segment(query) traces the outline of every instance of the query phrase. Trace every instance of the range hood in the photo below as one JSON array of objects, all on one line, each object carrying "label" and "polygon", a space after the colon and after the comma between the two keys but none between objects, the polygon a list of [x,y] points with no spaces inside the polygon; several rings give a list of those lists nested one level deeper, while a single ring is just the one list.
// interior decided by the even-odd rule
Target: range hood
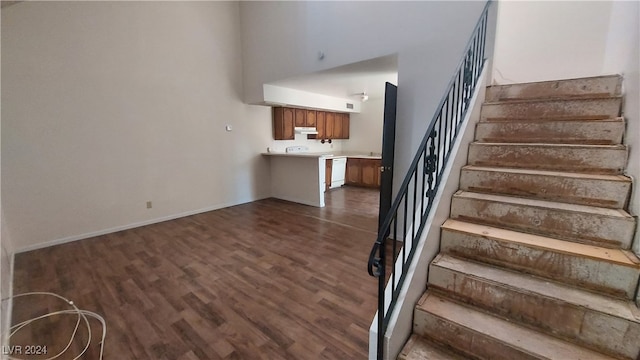
[{"label": "range hood", "polygon": [[296,134],[303,134],[307,135],[314,134],[318,134],[318,132],[316,128],[314,127],[295,127],[294,130]]}]

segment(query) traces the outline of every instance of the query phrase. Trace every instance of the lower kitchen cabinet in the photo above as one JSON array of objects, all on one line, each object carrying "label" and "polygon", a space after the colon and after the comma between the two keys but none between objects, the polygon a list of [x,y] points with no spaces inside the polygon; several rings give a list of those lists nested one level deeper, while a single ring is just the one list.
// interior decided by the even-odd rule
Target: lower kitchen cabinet
[{"label": "lower kitchen cabinet", "polygon": [[330,188],[332,180],[333,160],[331,159],[327,159],[325,163],[325,193]]},{"label": "lower kitchen cabinet", "polygon": [[362,178],[361,173],[361,167],[360,163],[361,159],[357,158],[347,158],[346,170],[345,179],[345,184],[350,185],[359,186]]},{"label": "lower kitchen cabinet", "polygon": [[381,159],[353,158],[348,158],[347,160],[345,184],[354,186],[369,187],[380,187],[380,173]]},{"label": "lower kitchen cabinet", "polygon": [[380,170],[381,160],[373,159],[362,159],[361,163],[362,185],[368,187],[380,187]]}]

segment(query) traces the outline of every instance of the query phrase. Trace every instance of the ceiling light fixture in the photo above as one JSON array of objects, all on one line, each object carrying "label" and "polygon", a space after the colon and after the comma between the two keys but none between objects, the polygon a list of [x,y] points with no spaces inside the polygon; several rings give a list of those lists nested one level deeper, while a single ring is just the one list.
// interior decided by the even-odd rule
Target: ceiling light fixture
[{"label": "ceiling light fixture", "polygon": [[362,102],[366,102],[369,98],[369,96],[365,93],[367,92],[363,92],[359,94],[360,96],[360,98]]}]

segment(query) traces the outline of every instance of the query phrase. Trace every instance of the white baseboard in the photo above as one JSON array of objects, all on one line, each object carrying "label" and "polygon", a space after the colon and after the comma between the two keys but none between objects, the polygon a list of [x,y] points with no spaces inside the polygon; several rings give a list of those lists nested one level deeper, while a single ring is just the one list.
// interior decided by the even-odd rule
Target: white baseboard
[{"label": "white baseboard", "polygon": [[113,227],[92,232],[75,235],[31,245],[17,249],[14,253],[21,253],[66,243],[90,238],[130,229],[158,223],[198,214],[247,203],[264,199],[270,196],[266,196],[260,198],[237,202],[238,203],[227,203],[219,204],[204,208],[166,216],[129,224]]}]

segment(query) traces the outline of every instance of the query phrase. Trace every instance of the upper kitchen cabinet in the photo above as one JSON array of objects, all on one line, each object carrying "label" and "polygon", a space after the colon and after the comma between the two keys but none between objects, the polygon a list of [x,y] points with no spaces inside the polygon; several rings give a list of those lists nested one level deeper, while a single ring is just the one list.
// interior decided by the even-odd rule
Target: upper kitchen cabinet
[{"label": "upper kitchen cabinet", "polygon": [[295,127],[315,127],[318,133],[317,135],[309,135],[318,140],[339,139],[349,139],[350,114],[346,113],[339,113],[327,111],[294,108],[282,107],[273,107],[273,118],[274,140],[292,140],[295,136]]},{"label": "upper kitchen cabinet", "polygon": [[336,139],[343,139],[343,114],[341,113],[335,113],[335,119],[333,129],[333,138]]},{"label": "upper kitchen cabinet", "polygon": [[324,139],[334,139],[335,137],[334,131],[335,123],[336,113],[330,112],[325,112],[325,124],[324,135]]},{"label": "upper kitchen cabinet", "polygon": [[305,127],[306,125],[306,115],[307,111],[304,109],[294,109],[294,113],[295,119],[294,121],[295,127]]},{"label": "upper kitchen cabinet", "polygon": [[346,113],[342,113],[342,139],[349,139],[350,135],[350,114]]},{"label": "upper kitchen cabinet", "polygon": [[321,127],[317,126],[319,133],[317,137],[319,139],[349,139],[349,119],[350,115],[347,113],[343,113],[325,112],[324,136],[320,136],[320,128]]},{"label": "upper kitchen cabinet", "polygon": [[316,122],[317,111],[315,110],[306,110],[306,117],[305,126],[308,127],[316,127]]},{"label": "upper kitchen cabinet", "polygon": [[316,134],[316,139],[325,139],[326,137],[325,132],[326,116],[326,112],[322,111],[317,111],[316,114],[316,129],[318,132],[317,136]]},{"label": "upper kitchen cabinet", "polygon": [[280,107],[274,107],[273,110],[273,132],[275,140],[294,140],[294,109],[290,108]]}]

